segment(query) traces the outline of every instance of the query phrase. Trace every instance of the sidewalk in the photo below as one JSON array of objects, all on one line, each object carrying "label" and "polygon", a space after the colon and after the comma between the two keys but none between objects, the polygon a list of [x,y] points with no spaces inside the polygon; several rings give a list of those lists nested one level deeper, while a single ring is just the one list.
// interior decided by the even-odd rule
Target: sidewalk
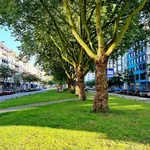
[{"label": "sidewalk", "polygon": [[109,93],[109,95],[119,97],[133,100],[137,100],[150,103],[150,98],[141,97],[135,96],[123,95],[121,94]]},{"label": "sidewalk", "polygon": [[[114,96],[128,99],[133,100],[137,100],[150,103],[150,98],[141,97],[137,96],[132,96],[120,94],[111,93],[107,93],[110,95],[108,96]],[[95,91],[91,91],[89,92],[95,93]]]},{"label": "sidewalk", "polygon": [[0,109],[0,114],[3,113],[16,111],[24,109],[29,108],[35,107],[48,105],[51,104],[61,103],[70,101],[77,100],[77,98],[72,98],[72,99],[58,100],[57,101],[45,102],[33,104],[31,104],[19,106],[8,108],[6,108]]},{"label": "sidewalk", "polygon": [[12,99],[25,96],[34,94],[39,93],[47,92],[48,91],[53,89],[51,89],[47,88],[49,89],[44,89],[40,91],[24,92],[18,93],[17,93],[10,95],[8,95],[0,96],[0,102],[1,102]]}]

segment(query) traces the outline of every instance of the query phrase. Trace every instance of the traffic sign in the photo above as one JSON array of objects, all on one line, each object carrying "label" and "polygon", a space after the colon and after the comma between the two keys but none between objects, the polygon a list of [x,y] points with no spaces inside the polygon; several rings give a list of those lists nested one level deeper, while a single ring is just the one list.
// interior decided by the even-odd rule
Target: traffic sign
[{"label": "traffic sign", "polygon": [[110,78],[114,77],[114,68],[107,68],[107,77]]}]

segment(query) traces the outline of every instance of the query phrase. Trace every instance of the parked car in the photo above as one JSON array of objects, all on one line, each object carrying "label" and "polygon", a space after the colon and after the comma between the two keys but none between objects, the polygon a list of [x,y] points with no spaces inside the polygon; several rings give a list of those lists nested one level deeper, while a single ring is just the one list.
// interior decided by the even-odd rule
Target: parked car
[{"label": "parked car", "polygon": [[150,90],[147,94],[147,97],[150,97]]},{"label": "parked car", "polygon": [[125,90],[124,93],[126,95],[133,95],[135,91],[136,90]]},{"label": "parked car", "polygon": [[123,89],[119,87],[115,87],[117,88],[114,88],[114,92],[118,94],[122,93],[120,92],[123,91]]},{"label": "parked car", "polygon": [[2,94],[3,92],[3,95],[10,95],[15,93],[14,90],[10,89],[8,90],[3,90]]},{"label": "parked car", "polygon": [[86,91],[90,90],[95,91],[95,86],[91,87],[87,86],[83,89]]},{"label": "parked car", "polygon": [[129,90],[128,93],[128,95],[132,95],[133,96],[136,91],[134,90]]},{"label": "parked car", "polygon": [[133,96],[140,96],[140,90],[139,89],[135,90],[135,92],[133,94]]},{"label": "parked car", "polygon": [[114,88],[115,91],[122,91],[123,89],[119,87]]},{"label": "parked car", "polygon": [[123,90],[119,91],[119,94],[125,94],[127,90],[125,89],[121,89]]},{"label": "parked car", "polygon": [[113,88],[109,88],[108,91],[108,93],[110,93],[114,92],[114,89]]},{"label": "parked car", "polygon": [[83,89],[86,91],[90,90],[90,87],[87,86]]},{"label": "parked car", "polygon": [[147,93],[149,93],[150,91],[148,90],[142,90],[141,92],[140,90],[139,96],[143,97],[147,97]]},{"label": "parked car", "polygon": [[126,88],[123,92],[123,94],[128,95],[129,90],[127,89]]},{"label": "parked car", "polygon": [[128,90],[127,89],[123,89],[121,92],[121,94],[125,94],[126,95]]}]

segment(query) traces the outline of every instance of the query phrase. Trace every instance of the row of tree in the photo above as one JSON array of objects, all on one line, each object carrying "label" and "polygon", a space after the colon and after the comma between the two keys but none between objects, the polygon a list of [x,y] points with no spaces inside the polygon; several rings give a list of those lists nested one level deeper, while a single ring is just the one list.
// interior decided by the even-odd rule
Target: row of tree
[{"label": "row of tree", "polygon": [[61,77],[63,72],[65,74],[67,82],[71,91],[74,91],[74,86],[76,79],[77,81],[79,100],[85,100],[86,98],[84,87],[84,77],[89,70],[94,69],[96,74],[96,84],[95,82],[96,91],[93,106],[93,112],[102,112],[104,113],[109,112],[108,102],[107,83],[106,71],[108,59],[114,59],[120,55],[122,55],[128,50],[131,45],[140,40],[145,41],[148,34],[144,27],[148,27],[149,3],[147,0],[132,0],[132,2],[129,0],[94,0],[96,1],[88,0],[62,0],[64,1],[56,0],[4,0],[0,0],[0,21],[1,25],[7,26],[13,30],[13,34],[22,44],[20,48],[22,52],[21,57],[36,55],[37,59],[37,63],[43,67],[45,71],[50,72],[50,70],[54,73],[59,72],[58,76]]}]

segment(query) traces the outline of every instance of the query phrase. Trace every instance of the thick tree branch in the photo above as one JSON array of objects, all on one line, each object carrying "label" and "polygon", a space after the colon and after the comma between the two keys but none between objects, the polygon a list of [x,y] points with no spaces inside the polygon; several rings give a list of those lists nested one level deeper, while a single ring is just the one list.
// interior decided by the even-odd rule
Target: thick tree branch
[{"label": "thick tree branch", "polygon": [[93,7],[93,8],[88,19],[87,20],[87,25],[89,23],[91,19],[93,14],[96,7]]},{"label": "thick tree branch", "polygon": [[105,54],[106,56],[110,56],[110,55],[118,45],[121,41],[125,33],[128,29],[131,23],[132,19],[145,5],[147,1],[148,0],[143,0],[140,4],[128,17],[126,21],[125,25],[122,30],[120,34],[117,39],[117,40],[114,41],[110,47],[106,52]]},{"label": "thick tree branch", "polygon": [[98,41],[98,48],[97,53],[98,59],[103,55],[105,51],[104,50],[104,42],[102,33],[101,24],[101,6],[102,0],[97,0],[96,3],[96,29]]},{"label": "thick tree branch", "polygon": [[64,38],[62,37],[63,33],[58,26],[55,20],[55,19],[45,4],[43,0],[40,0],[41,3],[51,18],[53,22],[55,27],[60,39],[61,43],[63,47],[63,49],[66,49],[64,44],[65,42],[64,43]]},{"label": "thick tree branch", "polygon": [[96,59],[96,56],[88,46],[79,35],[76,30],[75,27],[71,14],[69,5],[68,0],[64,0],[64,4],[66,12],[66,15],[68,19],[68,21],[70,25],[72,32],[72,33],[78,42],[83,48],[91,58]]},{"label": "thick tree branch", "polygon": [[129,4],[129,0],[127,0],[124,6],[123,5],[123,10],[122,8],[116,19],[114,25],[114,31],[113,35],[111,39],[108,43],[109,44],[106,44],[105,48],[106,50],[109,49],[109,48],[118,37],[118,28],[120,19],[127,8],[128,4]]},{"label": "thick tree branch", "polygon": [[118,15],[115,21],[114,29],[113,38],[112,37],[113,41],[118,37],[118,31],[119,21],[125,11],[126,10],[129,3],[129,0],[127,0],[124,6],[123,7],[123,8]]},{"label": "thick tree branch", "polygon": [[86,7],[86,1],[84,5],[84,11],[83,9],[83,5],[82,7],[83,0],[79,0],[79,3],[81,15],[81,19],[84,27],[87,34],[88,40],[91,48],[94,52],[93,44],[91,38],[91,34],[87,26],[86,19],[86,9],[85,11]]},{"label": "thick tree branch", "polygon": [[[69,57],[69,59],[63,55],[63,51],[62,48],[57,43],[55,40],[52,36],[49,37],[52,39],[53,42],[53,41],[56,47],[59,49],[60,52],[61,52],[61,57],[62,57],[62,59],[64,59],[64,60],[73,66],[74,66],[75,62],[71,59],[71,57]],[[70,59],[70,60],[69,60]]]},{"label": "thick tree branch", "polygon": [[89,70],[89,63],[91,59],[92,58],[88,58],[85,64],[84,71],[83,69],[83,74],[86,75],[86,74]]}]

